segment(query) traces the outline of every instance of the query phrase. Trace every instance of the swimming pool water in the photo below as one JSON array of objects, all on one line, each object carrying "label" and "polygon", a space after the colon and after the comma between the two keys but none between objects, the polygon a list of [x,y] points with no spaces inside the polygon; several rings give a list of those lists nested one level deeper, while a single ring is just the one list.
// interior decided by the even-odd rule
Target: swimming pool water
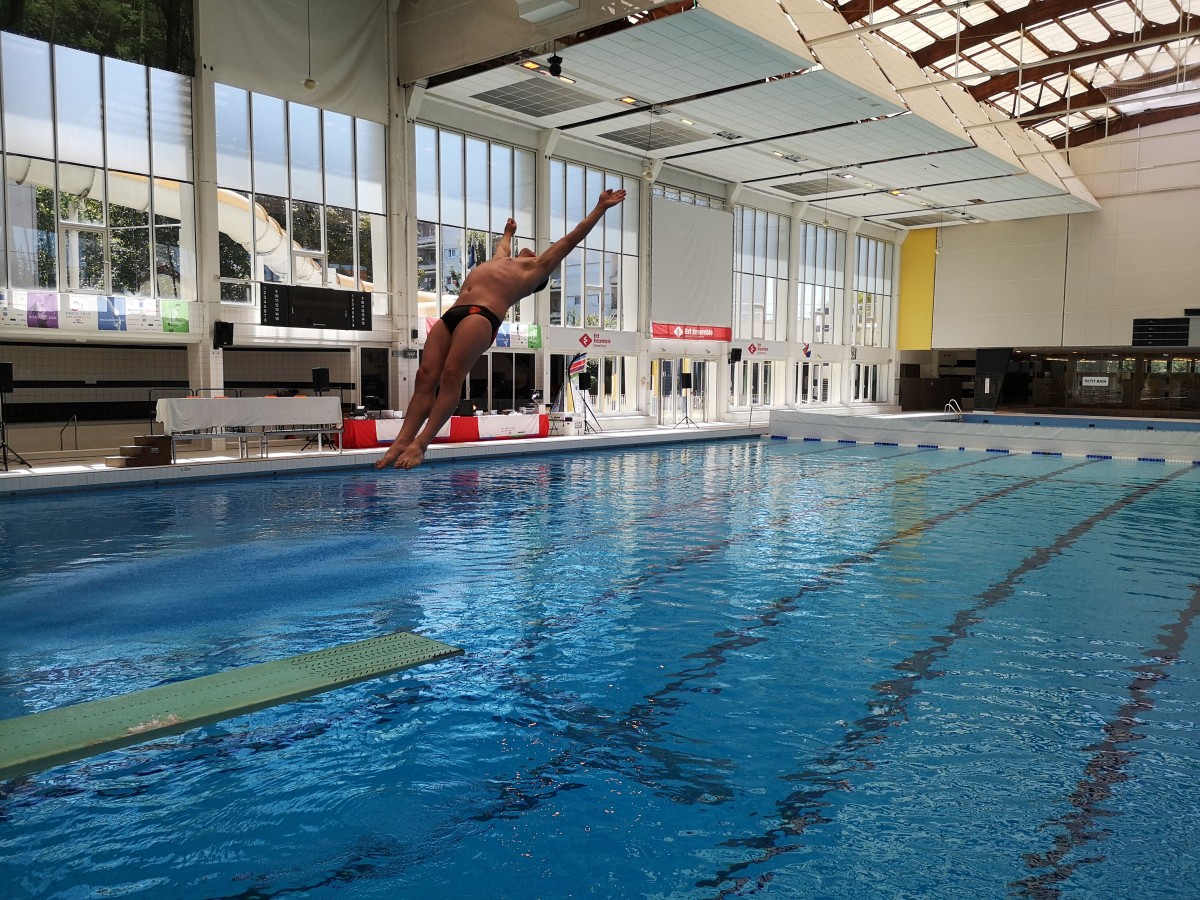
[{"label": "swimming pool water", "polygon": [[11,500],[0,507],[1,716],[13,716],[405,629],[464,647],[467,655],[0,785],[0,887],[5,897],[829,897],[1183,897],[1200,881],[1194,820],[1199,807],[1200,573],[1192,538],[1200,506],[1200,467],[790,442],[723,441],[668,448],[430,466],[411,473],[357,472]]}]

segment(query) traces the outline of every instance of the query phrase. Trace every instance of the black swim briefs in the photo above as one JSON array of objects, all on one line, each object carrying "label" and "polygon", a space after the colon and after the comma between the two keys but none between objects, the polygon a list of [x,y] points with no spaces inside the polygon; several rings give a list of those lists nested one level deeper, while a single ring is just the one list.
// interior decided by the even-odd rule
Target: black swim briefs
[{"label": "black swim briefs", "polygon": [[441,318],[448,330],[452,333],[460,322],[469,315],[480,315],[487,319],[492,325],[492,336],[494,341],[502,321],[490,310],[484,307],[476,305],[464,305],[462,306],[453,306],[444,313]]}]

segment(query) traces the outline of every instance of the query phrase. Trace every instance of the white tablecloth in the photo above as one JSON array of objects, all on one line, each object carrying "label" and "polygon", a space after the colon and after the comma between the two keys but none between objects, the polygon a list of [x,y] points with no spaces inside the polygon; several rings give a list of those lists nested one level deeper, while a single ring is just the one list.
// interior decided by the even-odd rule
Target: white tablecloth
[{"label": "white tablecloth", "polygon": [[157,401],[156,418],[162,423],[166,434],[206,429],[251,426],[316,426],[340,423],[342,418],[340,398],[330,397],[280,398],[165,398]]}]

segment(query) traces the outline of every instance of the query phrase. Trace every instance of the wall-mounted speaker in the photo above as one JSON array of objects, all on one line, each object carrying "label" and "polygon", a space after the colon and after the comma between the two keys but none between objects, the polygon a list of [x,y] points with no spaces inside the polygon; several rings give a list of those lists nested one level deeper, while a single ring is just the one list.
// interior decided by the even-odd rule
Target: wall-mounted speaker
[{"label": "wall-mounted speaker", "polygon": [[592,379],[590,374],[586,373],[580,373],[578,376],[578,384],[579,390],[586,392],[590,392],[592,387]]},{"label": "wall-mounted speaker", "polygon": [[679,388],[689,390],[692,388],[692,373],[681,373],[679,377]]},{"label": "wall-mounted speaker", "polygon": [[740,362],[742,357],[742,348],[732,348],[729,352],[729,362],[732,364]]},{"label": "wall-mounted speaker", "polygon": [[220,349],[232,346],[234,342],[234,322],[215,321],[213,328],[213,345],[214,349]]},{"label": "wall-mounted speaker", "polygon": [[12,393],[14,390],[14,371],[12,362],[0,362],[0,393]]},{"label": "wall-mounted speaker", "polygon": [[329,369],[325,367],[314,367],[312,370],[312,388],[315,393],[323,393],[330,390]]}]

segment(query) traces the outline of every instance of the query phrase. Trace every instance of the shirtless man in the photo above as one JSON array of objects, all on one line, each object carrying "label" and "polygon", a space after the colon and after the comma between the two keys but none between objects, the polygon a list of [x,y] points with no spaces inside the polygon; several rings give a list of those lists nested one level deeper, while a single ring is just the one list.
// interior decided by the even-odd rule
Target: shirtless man
[{"label": "shirtless man", "polygon": [[604,190],[594,208],[574,229],[538,256],[526,248],[511,256],[511,241],[517,225],[510,217],[492,258],[474,268],[464,282],[458,299],[433,326],[426,339],[422,361],[417,374],[414,388],[401,431],[375,467],[381,469],[391,465],[405,470],[419,466],[431,441],[452,415],[462,397],[463,384],[475,362],[490,347],[508,310],[524,297],[541,290],[566,257],[600,221],[608,209],[624,201],[625,190]]}]

